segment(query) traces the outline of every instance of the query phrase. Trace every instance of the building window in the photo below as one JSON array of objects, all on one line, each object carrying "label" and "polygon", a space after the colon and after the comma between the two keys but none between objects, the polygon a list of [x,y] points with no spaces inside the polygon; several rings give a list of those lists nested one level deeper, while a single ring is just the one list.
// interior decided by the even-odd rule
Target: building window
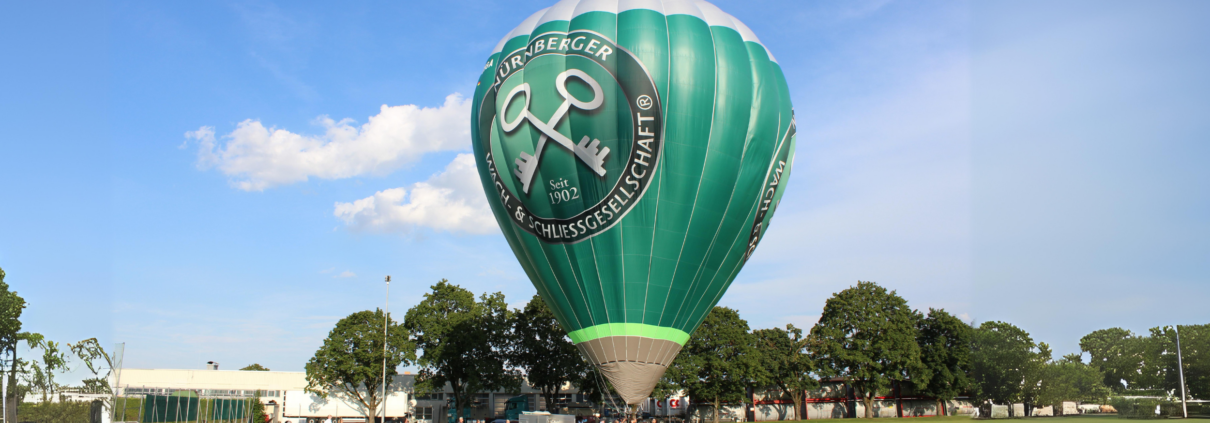
[{"label": "building window", "polygon": [[415,400],[443,400],[443,393],[427,393],[429,394],[416,395]]},{"label": "building window", "polygon": [[434,407],[417,407],[416,409],[417,415],[417,419],[422,420],[433,420]]}]

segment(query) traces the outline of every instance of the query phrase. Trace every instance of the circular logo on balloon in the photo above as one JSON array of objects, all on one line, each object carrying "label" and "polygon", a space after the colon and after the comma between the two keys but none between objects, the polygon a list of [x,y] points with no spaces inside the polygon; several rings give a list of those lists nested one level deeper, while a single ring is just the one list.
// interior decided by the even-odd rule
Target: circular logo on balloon
[{"label": "circular logo on balloon", "polygon": [[497,196],[488,196],[507,211],[514,224],[548,243],[574,243],[588,239],[616,225],[649,189],[662,149],[662,108],[653,78],[633,54],[592,30],[566,33],[552,32],[533,36],[526,47],[506,54],[495,67],[495,81],[484,97],[479,121],[482,146]]}]

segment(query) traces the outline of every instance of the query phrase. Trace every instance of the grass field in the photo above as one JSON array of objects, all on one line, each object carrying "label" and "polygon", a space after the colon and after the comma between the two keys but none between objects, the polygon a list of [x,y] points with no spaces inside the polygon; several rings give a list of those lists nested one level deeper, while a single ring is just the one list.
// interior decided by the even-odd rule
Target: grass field
[{"label": "grass field", "polygon": [[[1050,417],[1038,417],[1016,418],[1008,420],[1037,420],[1041,423],[1048,420],[1057,423],[1112,423],[1126,420],[1118,418],[1117,414],[1101,414],[1097,415],[1085,415]],[[937,422],[942,423],[946,422],[955,423],[974,423],[972,418],[968,416],[947,416],[943,417],[920,417],[906,418],[904,423],[920,423]],[[888,420],[896,420],[887,418],[859,418],[855,419],[838,419],[844,423],[854,423],[859,421],[880,422],[884,423]],[[822,420],[801,420],[797,423],[817,423]],[[1190,419],[1210,419],[1204,416],[1191,416]],[[989,422],[993,420],[981,419],[977,422]],[[1148,421],[1146,420],[1131,420],[1135,421]]]},{"label": "grass field", "polygon": [[[1054,423],[1067,422],[1095,423],[1098,421],[1104,423],[1112,423],[1119,420],[1115,414],[1107,414],[1103,415],[1086,415],[1051,417],[1034,417],[1011,419],[1014,420],[1048,420],[1056,422]],[[951,422],[952,423],[959,423],[970,422],[974,419],[968,416],[946,416],[942,417],[921,417],[905,418],[905,423]],[[839,419],[845,423],[862,421],[877,422],[884,422],[894,419],[882,418],[873,418],[869,419],[861,418],[855,419]],[[822,420],[800,420],[799,423],[816,423]],[[977,420],[981,422],[989,420]]]}]

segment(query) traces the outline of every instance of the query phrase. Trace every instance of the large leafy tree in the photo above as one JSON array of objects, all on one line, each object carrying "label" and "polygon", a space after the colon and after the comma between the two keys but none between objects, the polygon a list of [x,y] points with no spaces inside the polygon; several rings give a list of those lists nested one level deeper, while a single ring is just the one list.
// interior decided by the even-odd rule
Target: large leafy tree
[{"label": "large leafy tree", "polygon": [[[4,400],[8,404],[5,421],[18,421],[17,413],[18,407],[27,393],[34,389],[41,390],[44,402],[55,390],[58,386],[54,380],[54,373],[67,371],[68,357],[58,343],[46,340],[41,334],[21,331],[22,325],[20,318],[28,303],[5,283],[6,272],[0,268],[0,353],[7,352],[10,365],[8,373],[7,396]],[[17,356],[17,347],[20,342],[25,342],[29,350],[42,350],[41,359],[27,360]]]},{"label": "large leafy tree", "polygon": [[916,342],[916,313],[912,311],[902,297],[872,282],[859,281],[857,285],[837,293],[827,301],[820,319],[811,331],[814,353],[821,374],[845,377],[865,406],[865,417],[871,418],[875,394],[889,390],[893,382],[907,380],[909,374],[920,375],[922,366],[920,348]]},{"label": "large leafy tree", "polygon": [[433,392],[441,390],[447,383],[452,387],[455,410],[464,410],[472,405],[474,393],[499,390],[520,392],[520,373],[508,368],[508,350],[512,329],[512,315],[501,293],[483,294],[477,302],[472,293],[443,279],[433,286],[421,302],[407,312],[404,323],[421,353],[416,363],[422,368],[418,372],[416,389],[420,392]]},{"label": "large leafy tree", "polygon": [[747,386],[764,377],[759,358],[747,322],[739,317],[738,311],[723,307],[715,307],[708,315],[686,343],[666,373],[666,378],[674,385],[683,390],[695,401],[704,401],[713,404],[713,419],[717,423],[719,419],[718,413],[722,403],[743,401]]},{"label": "large leafy tree", "polygon": [[1041,367],[1050,357],[1044,343],[1041,349],[1025,331],[1011,324],[995,321],[982,323],[973,333],[971,345],[971,354],[972,376],[974,388],[972,394],[975,404],[981,404],[989,400],[997,404],[1008,404],[1026,401],[1033,394],[1032,386],[1036,386]]},{"label": "large leafy tree", "polygon": [[580,379],[585,369],[584,360],[542,298],[536,294],[521,311],[515,314],[514,325],[514,341],[509,355],[511,363],[524,370],[527,381],[533,386],[540,389],[549,410],[554,410],[556,398],[565,384]]},{"label": "large leafy tree", "polygon": [[1083,352],[1089,352],[1091,365],[1103,373],[1103,383],[1116,392],[1122,392],[1128,389],[1143,389],[1152,388],[1158,380],[1154,375],[1156,371],[1150,371],[1146,368],[1156,366],[1155,360],[1149,360],[1150,340],[1145,337],[1140,337],[1128,330],[1120,328],[1110,328],[1095,331],[1086,335],[1080,339],[1080,347]]},{"label": "large leafy tree", "polygon": [[8,413],[5,417],[5,421],[17,421],[16,413],[17,405],[20,401],[17,388],[17,372],[19,364],[17,358],[17,349],[18,343],[24,340],[27,335],[21,332],[22,326],[20,318],[26,306],[26,301],[14,291],[10,290],[9,285],[4,281],[6,274],[0,267],[0,353],[8,353],[10,368],[7,373],[9,390],[6,399]]},{"label": "large leafy tree", "polygon": [[270,371],[270,369],[261,365],[258,363],[253,363],[238,370],[245,371]]},{"label": "large leafy tree", "polygon": [[[354,313],[338,321],[322,345],[305,366],[307,385],[306,390],[323,398],[335,394],[361,404],[368,422],[374,420],[383,400],[380,389],[384,381],[383,365],[385,360],[386,368],[385,381],[392,381],[398,366],[409,364],[415,359],[414,346],[409,338],[407,329],[393,320],[386,322],[382,309],[374,311],[363,311]],[[384,335],[384,322],[387,326]]]},{"label": "large leafy tree", "polygon": [[942,309],[930,309],[928,315],[920,319],[917,324],[918,328],[917,342],[921,350],[922,375],[914,375],[913,380],[919,393],[937,398],[939,410],[944,411],[944,401],[948,401],[965,392],[970,388],[971,354],[971,327]]},{"label": "large leafy tree", "polygon": [[819,383],[812,373],[816,366],[808,351],[809,338],[804,336],[802,330],[789,323],[784,330],[780,328],[762,329],[753,331],[755,345],[760,357],[760,367],[764,369],[767,381],[775,385],[783,392],[789,395],[794,404],[796,418],[804,420],[803,407],[803,399],[806,390],[818,387]]}]

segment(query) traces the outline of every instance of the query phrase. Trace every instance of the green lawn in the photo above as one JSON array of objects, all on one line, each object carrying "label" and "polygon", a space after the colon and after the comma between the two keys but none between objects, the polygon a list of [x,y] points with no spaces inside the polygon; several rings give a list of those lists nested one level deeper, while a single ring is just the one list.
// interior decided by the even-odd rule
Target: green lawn
[{"label": "green lawn", "polygon": [[[1021,419],[1040,420],[1052,420],[1057,423],[1060,421],[1072,421],[1079,420],[1088,423],[1098,420],[1104,423],[1111,423],[1110,420],[1116,421],[1119,418],[1114,414],[1104,414],[1102,415],[1085,415],[1071,416],[1049,417],[1037,417],[1023,418]],[[906,423],[947,422],[959,423],[960,422],[970,422],[972,419],[968,416],[946,416],[942,417],[915,417],[902,419]],[[896,418],[875,418],[871,419],[859,418],[857,419],[837,419],[842,422],[849,422],[866,421],[884,423],[888,420],[893,420]],[[802,420],[797,422],[806,423],[816,423],[823,419],[817,420]]]}]

